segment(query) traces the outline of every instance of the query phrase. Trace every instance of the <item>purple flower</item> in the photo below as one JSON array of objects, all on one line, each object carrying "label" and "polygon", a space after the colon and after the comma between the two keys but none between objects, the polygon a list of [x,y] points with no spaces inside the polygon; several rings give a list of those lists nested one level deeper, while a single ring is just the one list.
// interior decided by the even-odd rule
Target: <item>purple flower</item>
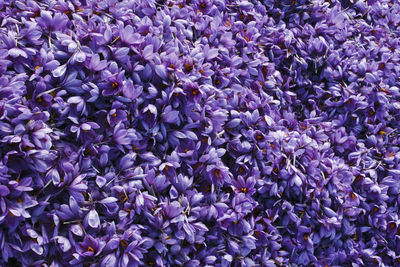
[{"label": "purple flower", "polygon": [[109,63],[105,60],[100,60],[100,58],[98,54],[95,54],[94,56],[93,54],[88,65],[87,66],[87,67],[90,71],[97,72],[102,70],[106,68],[108,64]]},{"label": "purple flower", "polygon": [[249,195],[253,195],[256,191],[254,187],[256,183],[255,177],[251,176],[245,181],[243,177],[242,176],[238,176],[238,180],[237,181],[233,181],[232,183],[234,186],[234,190],[238,193],[244,193]]},{"label": "purple flower", "polygon": [[84,258],[88,258],[98,256],[102,251],[106,244],[105,242],[97,238],[95,238],[89,235],[86,235],[83,241],[78,243],[77,244],[76,250],[80,257]]},{"label": "purple flower", "polygon": [[68,22],[68,19],[66,15],[61,13],[56,13],[52,16],[53,14],[49,11],[40,11],[40,16],[37,20],[38,24],[45,29],[49,31],[57,31],[63,29],[64,29]]},{"label": "purple flower", "polygon": [[[123,124],[122,123],[118,123],[114,128],[114,138],[115,142],[119,145],[127,145],[131,143],[131,140],[128,135],[128,131],[125,129]],[[122,150],[122,146],[120,149]]]},{"label": "purple flower", "polygon": [[110,68],[111,72],[107,70],[105,70],[102,74],[105,78],[106,82],[101,83],[99,87],[101,89],[103,89],[102,94],[105,96],[118,95],[120,91],[128,90],[123,88],[127,85],[127,81],[124,80],[125,75],[125,71],[123,70],[119,72],[119,71],[116,66],[116,64],[111,63]]},{"label": "purple flower", "polygon": [[219,0],[179,1],[43,1],[19,0],[0,3],[0,214],[0,266],[64,266],[277,266],[303,265],[328,266],[367,265],[397,266],[399,243],[395,236],[399,233],[398,200],[400,172],[399,123],[400,119],[399,60],[399,7],[395,1],[315,2],[306,4],[302,1],[223,1]]},{"label": "purple flower", "polygon": [[127,118],[126,112],[122,110],[120,110],[112,109],[107,115],[107,122],[111,125],[109,126],[113,127],[117,125],[121,122],[125,122]]},{"label": "purple flower", "polygon": [[165,122],[170,123],[178,124],[178,126],[180,121],[179,118],[179,111],[174,110],[173,111],[171,106],[167,106],[164,110],[163,114],[163,118]]},{"label": "purple flower", "polygon": [[98,228],[100,225],[100,221],[99,216],[96,210],[95,209],[91,209],[85,217],[84,221],[84,225],[85,227],[89,226],[93,228]]},{"label": "purple flower", "polygon": [[[84,142],[95,137],[95,130],[100,128],[100,127],[97,123],[93,122],[84,122],[79,125],[79,127],[76,125],[71,126],[70,131],[77,134],[77,139],[79,139],[83,141]],[[79,122],[75,119],[71,117],[70,116],[70,121],[71,119],[74,123],[79,124]]]},{"label": "purple flower", "polygon": [[169,218],[174,218],[180,214],[183,210],[183,209],[180,204],[176,201],[175,201],[165,206],[165,208],[163,210],[165,215]]},{"label": "purple flower", "polygon": [[219,186],[223,186],[226,182],[228,184],[230,183],[232,178],[232,174],[230,173],[228,168],[220,163],[216,165],[208,165],[206,169],[210,183],[215,184]]},{"label": "purple flower", "polygon": [[119,30],[120,34],[121,41],[129,45],[138,44],[142,42],[142,37],[139,33],[135,32],[134,31],[133,27],[131,25],[127,25],[126,27],[121,26]]}]

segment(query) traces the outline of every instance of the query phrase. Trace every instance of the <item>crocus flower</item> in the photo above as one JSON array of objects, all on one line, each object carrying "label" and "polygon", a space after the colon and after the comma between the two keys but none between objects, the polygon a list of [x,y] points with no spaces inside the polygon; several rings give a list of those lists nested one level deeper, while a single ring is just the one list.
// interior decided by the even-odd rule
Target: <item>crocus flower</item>
[{"label": "crocus flower", "polygon": [[399,141],[400,116],[399,61],[399,7],[396,1],[293,1],[238,1],[234,0],[162,1],[41,1],[0,1],[0,250],[0,266],[232,266],[398,266],[400,249],[398,207],[400,154]]},{"label": "crocus flower", "polygon": [[97,238],[95,238],[89,235],[86,235],[83,241],[78,243],[76,249],[79,255],[80,256],[84,258],[93,257],[98,256],[102,251],[105,246],[105,242]]}]

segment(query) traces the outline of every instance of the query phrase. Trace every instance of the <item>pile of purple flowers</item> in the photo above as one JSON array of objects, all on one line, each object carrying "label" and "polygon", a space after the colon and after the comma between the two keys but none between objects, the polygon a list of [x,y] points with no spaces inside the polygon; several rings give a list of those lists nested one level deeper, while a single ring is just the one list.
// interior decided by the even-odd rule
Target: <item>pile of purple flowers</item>
[{"label": "pile of purple flowers", "polygon": [[400,266],[400,88],[400,6],[398,1],[380,0],[262,0],[122,0],[1,0],[0,8],[0,266],[221,266]]}]

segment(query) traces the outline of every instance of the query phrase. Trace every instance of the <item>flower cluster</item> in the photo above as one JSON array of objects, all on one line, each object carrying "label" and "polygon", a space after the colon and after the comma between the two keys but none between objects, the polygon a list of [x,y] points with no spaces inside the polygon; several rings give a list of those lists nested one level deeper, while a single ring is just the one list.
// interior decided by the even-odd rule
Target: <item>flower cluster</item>
[{"label": "flower cluster", "polygon": [[400,210],[400,4],[396,1],[354,0],[176,0],[18,0],[0,2],[0,266],[89,266],[93,267],[134,266],[393,266],[400,264]]}]

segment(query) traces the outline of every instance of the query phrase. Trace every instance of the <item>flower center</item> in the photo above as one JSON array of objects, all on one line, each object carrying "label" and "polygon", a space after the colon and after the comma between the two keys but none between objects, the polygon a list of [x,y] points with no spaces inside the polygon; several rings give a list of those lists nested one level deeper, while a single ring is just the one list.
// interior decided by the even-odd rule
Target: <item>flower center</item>
[{"label": "flower center", "polygon": [[122,246],[123,248],[124,246],[124,248],[128,246],[128,242],[125,240],[121,240],[120,243]]},{"label": "flower center", "polygon": [[247,188],[243,188],[240,190],[244,193],[247,193]]},{"label": "flower center", "polygon": [[92,252],[93,254],[94,252],[94,250],[90,245],[87,250],[88,251]]},{"label": "flower center", "polygon": [[185,63],[185,67],[186,71],[191,71],[193,69],[193,65],[189,63]]},{"label": "flower center", "polygon": [[221,171],[218,169],[215,170],[215,175],[217,178],[221,178]]},{"label": "flower center", "polygon": [[120,85],[119,84],[118,82],[114,82],[112,85],[112,88],[116,88]]},{"label": "flower center", "polygon": [[127,200],[127,197],[123,194],[120,195],[120,199],[123,203],[124,202]]}]

